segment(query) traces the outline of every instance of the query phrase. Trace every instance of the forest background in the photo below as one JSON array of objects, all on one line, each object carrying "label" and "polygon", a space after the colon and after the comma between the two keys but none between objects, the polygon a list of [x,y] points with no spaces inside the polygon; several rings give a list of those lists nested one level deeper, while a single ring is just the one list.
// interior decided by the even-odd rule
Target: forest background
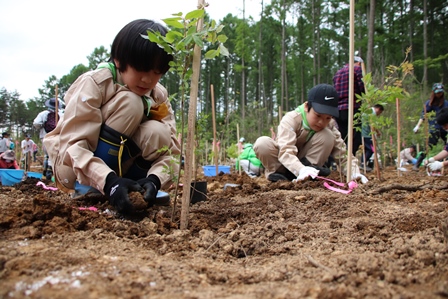
[{"label": "forest background", "polygon": [[[224,26],[223,32],[228,38],[225,44],[231,55],[202,61],[199,85],[197,127],[199,162],[210,163],[213,137],[212,124],[212,102],[215,102],[216,126],[221,150],[220,157],[221,161],[234,156],[238,135],[253,143],[259,136],[270,135],[270,128],[276,128],[282,115],[307,100],[307,91],[318,83],[331,83],[334,73],[348,62],[349,52],[349,1],[327,1],[317,0],[307,1],[273,0],[269,5],[259,4],[263,7],[259,22],[249,18],[239,18],[229,14],[218,22]],[[356,2],[355,13],[355,50],[357,55],[363,57],[367,73],[371,73],[372,84],[380,87],[388,84],[387,79],[392,66],[399,66],[405,60],[412,64],[413,72],[400,83],[406,95],[400,101],[400,121],[402,146],[418,143],[423,146],[424,133],[414,134],[412,129],[418,121],[425,102],[429,97],[433,83],[448,81],[448,50],[445,31],[448,26],[448,0],[437,1],[415,0],[364,0]],[[18,91],[9,91],[3,86],[0,91],[0,129],[12,132],[13,139],[22,140],[25,133],[31,133],[34,141],[38,141],[38,132],[33,129],[32,122],[39,112],[46,109],[44,104],[46,100],[55,96],[57,85],[59,98],[63,98],[68,89],[78,76],[97,67],[99,63],[108,60],[110,49],[100,45],[87,57],[89,65],[78,64],[71,69],[70,73],[59,78],[52,74],[39,90],[39,97],[21,99]],[[382,129],[382,136],[379,141],[385,152],[395,152],[397,137],[397,112],[395,104],[388,102],[383,116],[391,120]],[[170,70],[160,81],[168,90],[180,129],[181,117],[188,115],[188,99],[182,112],[178,97],[179,87],[179,76]],[[214,101],[212,101],[211,84],[213,88]]]}]

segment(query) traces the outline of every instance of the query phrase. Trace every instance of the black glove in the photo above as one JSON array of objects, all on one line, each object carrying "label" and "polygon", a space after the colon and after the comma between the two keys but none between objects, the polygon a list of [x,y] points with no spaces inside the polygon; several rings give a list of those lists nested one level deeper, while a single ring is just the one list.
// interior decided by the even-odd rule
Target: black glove
[{"label": "black glove", "polygon": [[161,185],[160,179],[155,175],[152,174],[145,178],[138,180],[138,182],[143,189],[145,190],[144,195],[144,200],[149,204],[147,205],[152,206],[155,204],[158,191],[160,189]]},{"label": "black glove", "polygon": [[106,196],[109,200],[110,204],[116,208],[118,212],[123,213],[129,213],[133,211],[134,207],[129,198],[128,193],[131,191],[143,192],[142,187],[136,182],[130,179],[123,178],[119,177],[113,172],[108,174],[104,188],[104,192]]}]

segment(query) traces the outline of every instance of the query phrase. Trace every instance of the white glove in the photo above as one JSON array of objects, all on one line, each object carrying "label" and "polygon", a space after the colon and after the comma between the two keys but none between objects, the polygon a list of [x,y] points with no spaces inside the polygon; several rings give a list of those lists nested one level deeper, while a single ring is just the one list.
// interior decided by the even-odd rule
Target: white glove
[{"label": "white glove", "polygon": [[419,125],[416,125],[413,130],[415,134],[416,132],[417,134],[417,132],[419,129]]},{"label": "white glove", "polygon": [[431,170],[432,171],[436,171],[441,169],[442,167],[443,169],[443,162],[437,161],[433,161],[435,162],[431,162],[427,165]]},{"label": "white glove", "polygon": [[428,166],[429,163],[431,163],[435,162],[435,159],[434,158],[431,158],[424,160],[424,165],[427,166]]},{"label": "white glove", "polygon": [[315,178],[318,174],[319,172],[320,171],[312,167],[306,166],[304,166],[304,167],[300,169],[298,177],[294,180],[292,181],[294,182],[301,181],[308,177]]},{"label": "white glove", "polygon": [[360,178],[362,183],[364,184],[368,182],[368,179],[363,175],[359,173],[353,173],[352,176],[352,180],[356,180],[356,179]]}]

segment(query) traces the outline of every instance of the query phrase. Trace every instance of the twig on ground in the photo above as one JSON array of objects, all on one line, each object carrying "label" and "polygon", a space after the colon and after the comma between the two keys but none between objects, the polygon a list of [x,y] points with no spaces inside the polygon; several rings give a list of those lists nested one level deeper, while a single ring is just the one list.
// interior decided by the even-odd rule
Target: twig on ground
[{"label": "twig on ground", "polygon": [[206,252],[213,246],[223,237],[229,233],[225,233],[227,234],[224,234],[217,238],[206,250]]},{"label": "twig on ground", "polygon": [[318,268],[321,268],[329,272],[333,272],[333,270],[332,269],[321,264],[315,260],[310,256],[312,255],[305,255],[309,262],[314,266]]},{"label": "twig on ground", "polygon": [[404,185],[394,184],[387,186],[381,187],[371,191],[370,194],[377,194],[389,191],[396,189],[396,190],[415,191],[413,192],[426,189],[430,189],[441,190],[448,189],[448,183],[440,186],[432,186],[427,184],[419,186],[409,185]]}]

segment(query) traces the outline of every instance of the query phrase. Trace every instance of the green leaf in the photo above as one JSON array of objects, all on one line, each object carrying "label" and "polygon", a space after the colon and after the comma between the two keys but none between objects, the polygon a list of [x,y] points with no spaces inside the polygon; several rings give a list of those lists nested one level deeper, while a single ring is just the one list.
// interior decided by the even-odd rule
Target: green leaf
[{"label": "green leaf", "polygon": [[219,44],[220,54],[227,57],[230,55],[228,50],[223,44]]},{"label": "green leaf", "polygon": [[185,18],[186,20],[190,20],[194,18],[200,18],[204,15],[205,11],[206,10],[201,9],[197,9],[199,10],[195,10],[190,12],[186,14]]},{"label": "green leaf", "polygon": [[196,45],[197,45],[202,48],[203,48],[204,45],[202,40],[198,35],[194,35],[193,38],[194,41]]},{"label": "green leaf", "polygon": [[214,49],[207,51],[204,56],[205,59],[212,59],[219,55],[219,50],[212,50]]},{"label": "green leaf", "polygon": [[163,20],[166,24],[168,26],[180,29],[182,29],[184,28],[182,19],[180,18],[166,18],[168,19],[163,19]]},{"label": "green leaf", "polygon": [[218,35],[217,40],[222,43],[225,43],[228,39],[229,38],[225,35]]},{"label": "green leaf", "polygon": [[150,40],[151,42],[158,43],[160,42],[160,40],[159,36],[154,33],[155,32],[147,31],[147,36],[143,35],[141,35],[141,36]]}]

